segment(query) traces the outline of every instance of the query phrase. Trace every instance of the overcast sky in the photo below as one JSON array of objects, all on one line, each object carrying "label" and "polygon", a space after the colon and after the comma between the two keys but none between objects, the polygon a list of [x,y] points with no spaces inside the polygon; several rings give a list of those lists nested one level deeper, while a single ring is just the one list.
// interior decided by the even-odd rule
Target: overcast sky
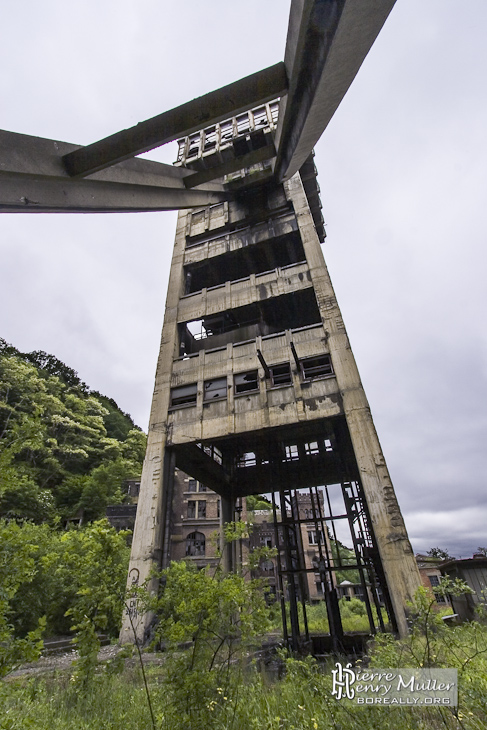
[{"label": "overcast sky", "polygon": [[[399,0],[378,39],[315,151],[328,238],[323,249],[415,552],[439,545],[464,558],[487,541],[486,299],[487,55],[487,5],[484,0]],[[3,9],[0,33],[0,128],[85,145],[283,59],[289,0],[246,0],[245,4],[218,0],[86,0],[75,2],[46,0],[42,3],[8,3]],[[22,351],[46,350],[68,364],[92,387],[114,398],[146,430],[147,426],[176,218],[176,213],[110,215],[0,215],[0,335]],[[148,157],[172,163],[176,150],[171,144]]]}]

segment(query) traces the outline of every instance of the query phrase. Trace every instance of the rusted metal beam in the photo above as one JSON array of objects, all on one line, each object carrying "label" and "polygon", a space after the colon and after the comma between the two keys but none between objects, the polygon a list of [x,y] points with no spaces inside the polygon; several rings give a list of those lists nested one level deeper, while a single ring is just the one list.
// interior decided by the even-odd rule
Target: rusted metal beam
[{"label": "rusted metal beam", "polygon": [[292,0],[285,56],[285,65],[289,80],[289,90],[286,97],[281,98],[276,136],[277,158],[274,169],[278,181],[289,179],[305,162],[341,102],[394,5],[396,0]]},{"label": "rusted metal beam", "polygon": [[152,149],[175,139],[186,136],[200,129],[287,93],[287,79],[284,62],[281,62],[191,101],[97,142],[69,153],[64,158],[65,168],[71,177],[82,177]]},{"label": "rusted metal beam", "polygon": [[186,190],[183,178],[194,173],[185,169],[146,160],[129,160],[110,169],[99,172],[87,179],[71,179],[65,171],[61,156],[77,147],[68,143],[9,132],[0,130],[0,212],[135,212],[179,209],[213,204],[230,198],[221,185],[214,183],[197,190]]}]

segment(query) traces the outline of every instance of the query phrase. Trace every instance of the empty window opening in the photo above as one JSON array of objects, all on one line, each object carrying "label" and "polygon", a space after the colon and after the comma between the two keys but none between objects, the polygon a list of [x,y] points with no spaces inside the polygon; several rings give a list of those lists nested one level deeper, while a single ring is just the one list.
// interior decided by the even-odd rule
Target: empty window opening
[{"label": "empty window opening", "polygon": [[247,452],[242,455],[237,462],[237,467],[242,468],[256,466],[256,456],[254,452]]},{"label": "empty window opening", "polygon": [[267,560],[263,560],[260,564],[260,569],[263,573],[272,574],[274,573],[274,564],[272,560],[268,559]]},{"label": "empty window opening", "polygon": [[196,492],[197,490],[197,480],[193,479],[189,479],[188,486],[188,491],[191,492]]},{"label": "empty window opening", "polygon": [[[228,281],[235,281],[249,276],[305,262],[305,254],[299,233],[293,232],[276,238],[273,234],[274,227],[279,228],[281,219],[277,218],[273,221],[266,223],[269,233],[269,240],[260,241],[258,245],[251,245],[255,241],[262,239],[263,235],[263,224],[248,229],[240,235],[247,245],[219,256],[212,256],[208,259],[185,266],[185,295],[221,285]],[[284,218],[289,226],[289,213]]]},{"label": "empty window opening", "polygon": [[[321,323],[320,316],[313,288],[305,288],[292,293],[260,300],[260,301],[197,320],[179,324],[180,344],[180,357],[203,350],[222,346],[230,342],[234,344],[252,339],[259,335],[264,336],[283,331],[283,326],[290,329]],[[327,374],[331,372],[331,366],[328,366]],[[314,377],[313,374],[305,377]]]},{"label": "empty window opening", "polygon": [[171,389],[171,407],[177,407],[185,405],[192,405],[196,404],[197,398],[197,384],[186,385],[174,388]]},{"label": "empty window opening", "polygon": [[235,394],[239,394],[252,391],[255,391],[259,389],[258,378],[258,371],[256,370],[245,373],[238,374],[234,376],[234,386]]},{"label": "empty window opening", "polygon": [[186,556],[196,557],[197,556],[205,556],[205,534],[196,531],[188,534],[186,541]]},{"label": "empty window opening", "polygon": [[200,442],[195,445],[199,448],[207,455],[220,465],[221,465],[223,460],[222,453],[216,446],[212,445],[204,445]]},{"label": "empty window opening", "polygon": [[305,443],[305,454],[309,456],[314,455],[319,453],[319,449],[318,444],[315,440],[314,442]]},{"label": "empty window opening", "polygon": [[204,382],[204,401],[210,401],[214,399],[222,399],[227,397],[227,377],[210,380]]},{"label": "empty window opening", "polygon": [[269,369],[271,378],[271,382],[272,386],[287,385],[292,383],[291,368],[289,363],[279,365],[271,366]]},{"label": "empty window opening", "polygon": [[289,445],[285,446],[285,460],[288,461],[296,461],[300,459],[299,455],[298,446],[295,444],[291,444],[293,445]]},{"label": "empty window opening", "polygon": [[301,364],[303,376],[306,379],[333,374],[331,359],[329,355],[322,355],[301,360]]}]

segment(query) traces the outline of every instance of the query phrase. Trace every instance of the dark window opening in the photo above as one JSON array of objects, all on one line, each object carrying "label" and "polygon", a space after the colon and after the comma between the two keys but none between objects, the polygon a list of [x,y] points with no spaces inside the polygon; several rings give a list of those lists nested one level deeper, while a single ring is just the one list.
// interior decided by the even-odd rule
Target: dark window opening
[{"label": "dark window opening", "polygon": [[205,534],[196,531],[188,534],[186,541],[186,556],[205,556]]},{"label": "dark window opening", "polygon": [[269,368],[271,377],[271,382],[272,386],[285,385],[292,383],[291,368],[289,362],[284,364],[272,366]]},{"label": "dark window opening", "polygon": [[204,386],[204,401],[209,401],[218,398],[227,398],[227,377],[222,378],[218,378],[213,380],[205,381]]},{"label": "dark window opening", "polygon": [[[256,245],[251,245],[254,239],[261,239],[265,230],[261,225],[249,229],[242,236],[246,243],[245,247],[217,256],[213,256],[201,262],[185,266],[185,295],[200,291],[204,288],[209,288],[221,285],[228,281],[235,281],[249,276],[253,273],[258,274],[306,261],[300,235],[296,232],[275,238],[268,223],[270,240],[260,242]],[[275,225],[279,226],[279,219],[275,219]],[[287,213],[285,219],[290,218]]]},{"label": "dark window opening", "polygon": [[220,465],[222,464],[223,458],[221,450],[216,447],[217,446],[204,444],[200,442],[195,444],[199,448],[207,455]]},{"label": "dark window opening", "polygon": [[331,359],[329,355],[322,355],[305,359],[301,361],[303,377],[306,379],[333,374]]},{"label": "dark window opening", "polygon": [[237,467],[242,468],[256,466],[256,456],[254,452],[247,452],[242,455],[237,462]]},{"label": "dark window opening", "polygon": [[247,392],[254,391],[259,389],[258,378],[258,370],[254,370],[249,372],[245,373],[238,374],[234,376],[234,386],[235,394],[239,394]]},{"label": "dark window opening", "polygon": [[189,479],[188,486],[188,491],[191,492],[196,492],[197,490],[197,480],[193,479]]},{"label": "dark window opening", "polygon": [[203,349],[211,349],[226,345],[229,341],[234,344],[253,339],[259,335],[264,336],[283,331],[283,328],[292,329],[322,323],[313,288],[305,288],[292,293],[266,299],[201,319],[179,324],[180,344],[180,357],[195,353]]},{"label": "dark window opening", "polygon": [[205,486],[200,482],[199,485],[199,492],[205,492],[207,491],[207,487]]},{"label": "dark window opening", "polygon": [[176,407],[191,404],[196,404],[197,398],[197,383],[194,384],[178,387],[171,389],[171,407]]},{"label": "dark window opening", "polygon": [[187,504],[187,518],[190,519],[195,519],[196,517],[196,501],[192,500],[189,500]]},{"label": "dark window opening", "polygon": [[201,519],[206,519],[207,513],[206,509],[207,503],[203,500],[199,500],[198,503],[198,518]]}]

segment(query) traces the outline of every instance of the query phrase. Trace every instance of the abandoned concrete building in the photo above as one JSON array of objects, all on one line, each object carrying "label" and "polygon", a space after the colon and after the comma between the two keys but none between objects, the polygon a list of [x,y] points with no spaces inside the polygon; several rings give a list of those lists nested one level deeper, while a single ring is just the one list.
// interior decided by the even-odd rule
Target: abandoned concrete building
[{"label": "abandoned concrete building", "polygon": [[[142,578],[147,571],[147,554],[155,555],[162,566],[172,557],[192,555],[203,564],[212,559],[207,551],[208,530],[196,529],[198,518],[226,522],[233,521],[243,496],[271,492],[276,526],[282,535],[285,560],[277,568],[280,597],[291,601],[291,639],[299,644],[297,603],[306,601],[322,587],[336,635],[341,633],[334,562],[325,540],[317,540],[316,566],[308,560],[309,535],[347,533],[355,554],[353,569],[359,573],[372,631],[376,629],[371,609],[383,600],[393,627],[405,632],[404,606],[419,582],[418,572],[321,251],[324,232],[315,166],[311,155],[296,175],[283,184],[252,184],[267,170],[264,162],[227,175],[226,180],[237,193],[234,200],[179,213],[152,409],[148,445],[132,552],[132,566]],[[275,134],[277,103],[269,103],[180,140],[177,164],[194,169],[203,179],[212,166],[241,152],[262,149]],[[176,468],[189,474],[183,505],[177,501],[174,476]],[[190,490],[202,484],[220,495],[219,503]],[[228,570],[236,563],[229,549],[223,559]],[[192,519],[195,529],[185,534]],[[313,577],[319,564],[320,581]],[[302,502],[306,490],[309,508]]]}]

